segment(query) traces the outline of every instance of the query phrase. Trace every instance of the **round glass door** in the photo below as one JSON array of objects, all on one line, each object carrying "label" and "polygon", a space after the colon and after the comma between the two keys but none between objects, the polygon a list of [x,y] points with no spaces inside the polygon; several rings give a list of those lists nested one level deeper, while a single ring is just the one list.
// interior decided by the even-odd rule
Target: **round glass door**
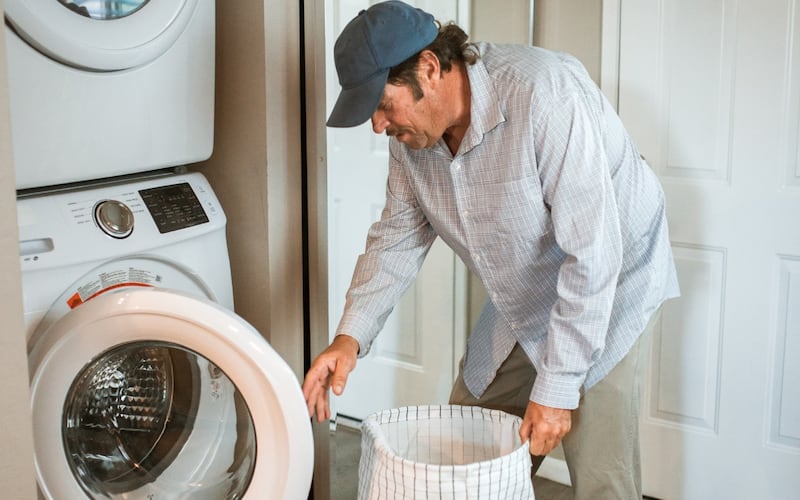
[{"label": "round glass door", "polygon": [[70,10],[80,15],[94,19],[105,20],[111,20],[125,17],[141,9],[150,0],[126,0],[122,1],[116,0],[56,0]]},{"label": "round glass door", "polygon": [[308,497],[314,461],[311,426],[299,382],[294,372],[255,328],[233,312],[204,299],[178,291],[155,288],[131,288],[96,296],[46,326],[29,345],[28,363],[31,368],[31,406],[37,479],[42,498],[195,499],[295,499]]},{"label": "round glass door", "polygon": [[[11,32],[25,41],[31,48],[56,61],[82,70],[101,71],[115,71],[128,69],[149,63],[163,54],[185,33],[191,44],[205,30],[213,30],[213,0],[116,0],[6,0],[2,7]],[[198,22],[193,24],[195,31],[188,29],[193,18]],[[203,6],[200,11],[196,8],[201,1]]]},{"label": "round glass door", "polygon": [[253,419],[242,394],[223,371],[207,359],[185,348],[166,342],[131,342],[111,349],[95,357],[76,377],[67,394],[63,412],[62,435],[67,461],[78,483],[90,498],[177,498],[241,498],[249,485],[256,462],[256,440]]}]

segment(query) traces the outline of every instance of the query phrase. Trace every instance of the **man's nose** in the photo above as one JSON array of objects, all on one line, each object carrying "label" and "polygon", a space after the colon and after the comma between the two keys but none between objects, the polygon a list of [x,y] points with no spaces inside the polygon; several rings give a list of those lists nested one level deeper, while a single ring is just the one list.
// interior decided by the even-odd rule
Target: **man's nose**
[{"label": "man's nose", "polygon": [[384,112],[380,110],[376,110],[372,115],[371,119],[373,130],[376,134],[381,134],[385,131],[389,124]]}]

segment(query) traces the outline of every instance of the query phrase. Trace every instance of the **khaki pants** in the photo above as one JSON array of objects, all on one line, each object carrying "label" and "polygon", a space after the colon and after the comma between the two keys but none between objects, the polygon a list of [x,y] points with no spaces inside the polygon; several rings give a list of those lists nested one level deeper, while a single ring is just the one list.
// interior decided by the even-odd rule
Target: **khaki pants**
[{"label": "khaki pants", "polygon": [[[660,309],[653,316],[645,331],[629,352],[609,374],[584,394],[577,409],[572,412],[572,428],[562,441],[566,462],[568,466],[575,500],[613,500],[642,499],[639,443],[639,411],[641,391],[642,368],[647,356],[652,327],[660,316]],[[471,405],[497,409],[523,417],[527,407],[529,395],[536,377],[536,373],[522,348],[516,345],[481,398],[472,396],[463,382],[463,360],[450,396],[450,404]],[[545,457],[532,456],[534,474]]]}]

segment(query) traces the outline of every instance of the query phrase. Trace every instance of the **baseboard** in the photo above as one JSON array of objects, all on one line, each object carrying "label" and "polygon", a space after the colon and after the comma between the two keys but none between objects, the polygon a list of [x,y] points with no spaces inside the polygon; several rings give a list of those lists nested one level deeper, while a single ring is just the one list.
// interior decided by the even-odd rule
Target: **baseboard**
[{"label": "baseboard", "polygon": [[335,431],[336,426],[340,425],[357,430],[361,430],[361,421],[347,416],[346,415],[338,414],[335,419],[331,419],[332,428],[331,430]]},{"label": "baseboard", "polygon": [[545,458],[535,475],[564,485],[571,486],[571,482],[568,469],[565,461],[564,460],[546,457]]}]

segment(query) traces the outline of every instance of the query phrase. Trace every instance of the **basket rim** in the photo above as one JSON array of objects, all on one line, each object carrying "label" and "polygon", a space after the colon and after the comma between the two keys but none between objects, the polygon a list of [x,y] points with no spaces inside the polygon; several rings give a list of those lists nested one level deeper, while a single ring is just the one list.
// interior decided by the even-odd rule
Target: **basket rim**
[{"label": "basket rim", "polygon": [[[492,416],[501,420],[514,420],[522,422],[520,417],[502,411],[475,406],[457,405],[421,405],[417,406],[407,406],[379,411],[369,416],[362,421],[362,432],[371,438],[374,452],[382,458],[404,466],[410,465],[414,467],[439,467],[449,469],[455,472],[474,468],[497,462],[506,462],[513,459],[518,455],[524,454],[529,457],[529,442],[525,441],[510,452],[491,459],[463,464],[451,464],[445,465],[419,462],[398,456],[390,447],[386,438],[383,433],[378,433],[376,427],[382,424],[416,420],[432,420],[428,418],[415,419],[411,418],[399,418],[401,413],[405,412],[406,417],[410,414],[410,410],[414,410],[419,414],[420,409],[429,412],[433,409],[448,411],[468,409],[470,414],[465,416],[478,416],[483,420],[493,421]],[[389,416],[390,420],[384,421],[379,419],[383,416]],[[391,420],[391,415],[398,415],[397,419]]]}]

